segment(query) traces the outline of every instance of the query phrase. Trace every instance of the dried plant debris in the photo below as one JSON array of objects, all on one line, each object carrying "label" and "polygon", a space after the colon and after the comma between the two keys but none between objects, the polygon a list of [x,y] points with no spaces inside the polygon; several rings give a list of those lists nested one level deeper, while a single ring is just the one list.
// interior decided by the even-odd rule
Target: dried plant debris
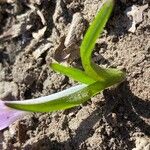
[{"label": "dried plant debris", "polygon": [[13,3],[17,0],[0,0],[0,3]]},{"label": "dried plant debris", "polygon": [[59,0],[56,1],[55,11],[53,15],[53,23],[56,25],[57,31],[58,29],[60,33],[62,29],[63,30],[64,30],[66,25],[68,22],[69,21],[70,23],[71,17],[68,11],[65,3],[63,2],[65,1]]},{"label": "dried plant debris", "polygon": [[58,62],[62,62],[68,58],[70,56],[64,51],[65,47],[64,45],[65,37],[66,36],[61,36],[63,37],[60,37],[59,43],[55,50],[53,51],[55,51],[54,54],[54,59]]},{"label": "dried plant debris", "polygon": [[32,51],[36,45],[37,44],[38,44],[44,35],[47,28],[46,26],[44,27],[36,32],[37,33],[33,32],[32,34],[33,38],[30,43],[30,44],[25,47],[25,52],[28,53]]},{"label": "dried plant debris", "polygon": [[31,4],[34,4],[41,5],[42,0],[29,0],[30,5]]},{"label": "dried plant debris", "polygon": [[32,12],[36,12],[36,14],[40,17],[41,21],[41,22],[44,26],[46,23],[46,22],[45,18],[43,14],[38,8],[33,5],[29,4],[31,5],[26,5],[32,10],[34,11]]},{"label": "dried plant debris", "polygon": [[26,25],[22,22],[23,23],[15,24],[1,35],[0,38],[1,39],[6,40],[14,38],[18,36],[28,30],[33,26],[31,25]]},{"label": "dried plant debris", "polygon": [[69,59],[73,61],[74,60],[78,58],[79,58],[79,46],[81,42],[82,36],[85,30],[85,26],[86,24],[85,20],[82,15],[82,14],[78,12],[73,15],[72,21],[69,28],[68,32],[65,39],[63,38],[65,37],[62,38],[61,43],[58,47],[55,52],[55,59],[60,62],[65,60],[69,58]]},{"label": "dried plant debris", "polygon": [[15,22],[17,23],[12,24],[11,27],[10,27],[6,30],[0,35],[0,40],[7,40],[20,36],[22,33],[22,35],[26,33],[25,32],[30,30],[32,26],[32,25],[27,22],[29,21],[27,21],[30,16],[33,12],[34,11],[30,10],[28,11],[24,14],[23,14],[16,16],[16,20]]},{"label": "dried plant debris", "polygon": [[41,39],[43,36],[47,28],[47,26],[44,27],[36,32],[37,33],[32,33],[33,38],[37,40]]},{"label": "dried plant debris", "polygon": [[32,53],[35,59],[39,58],[42,54],[52,47],[52,43],[46,43],[48,44],[44,44],[39,47]]},{"label": "dried plant debris", "polygon": [[[28,46],[26,50],[26,52],[28,52],[33,49],[33,48],[36,44],[40,42],[41,39],[42,41],[42,37],[43,37],[45,32],[47,28],[47,26],[46,26],[41,29],[37,31],[39,32],[33,33],[32,34],[33,38],[34,38]],[[52,43],[47,39],[47,40],[46,44],[43,39],[42,43],[44,43],[38,47],[32,54],[35,59],[39,58],[40,56],[50,48],[52,47]]]},{"label": "dried plant debris", "polygon": [[[24,13],[16,16],[15,18],[16,20],[8,26],[6,30],[4,30],[4,31],[0,36],[0,40],[7,40],[18,37],[18,36],[23,35],[23,37],[25,37],[24,35],[28,33],[27,32],[29,33],[32,28],[34,28],[35,25],[31,24],[33,23],[33,19],[32,21],[31,18],[40,18],[40,20],[43,26],[47,25],[46,24],[46,21],[42,12],[43,11],[41,11],[36,7],[31,4],[26,4],[30,9]],[[37,27],[38,29],[38,26]]]},{"label": "dried plant debris", "polygon": [[82,15],[81,13],[75,13],[73,16],[73,17],[68,33],[66,37],[64,45],[66,46],[64,47],[68,47],[74,44],[77,44],[81,39],[81,37],[85,29],[85,20]]},{"label": "dried plant debris", "polygon": [[136,30],[136,25],[142,22],[143,20],[143,11],[147,9],[148,8],[148,4],[142,6],[138,6],[134,5],[126,9],[125,13],[129,18],[131,20],[131,24],[129,24],[128,29],[128,31],[134,33]]}]

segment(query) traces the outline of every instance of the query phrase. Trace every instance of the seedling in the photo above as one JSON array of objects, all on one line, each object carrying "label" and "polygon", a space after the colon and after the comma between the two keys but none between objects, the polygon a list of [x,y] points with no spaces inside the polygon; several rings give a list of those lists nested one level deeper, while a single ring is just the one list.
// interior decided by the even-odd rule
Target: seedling
[{"label": "seedling", "polygon": [[93,48],[94,48],[96,41],[106,24],[110,16],[113,9],[114,4],[114,0],[106,0],[103,4],[101,8],[86,33],[83,39],[80,49],[80,54],[83,67],[84,70],[80,70],[76,68],[71,67],[67,67],[57,63],[50,64],[50,67],[59,72],[81,83],[78,85],[57,93],[51,95],[38,98],[21,101],[0,101],[0,130],[8,126],[17,119],[21,116],[26,114],[29,112],[50,112],[60,110],[64,110],[78,105],[86,101],[101,91],[113,85],[122,82],[125,77],[125,73],[119,70],[111,68],[103,68],[94,63],[91,58]]}]

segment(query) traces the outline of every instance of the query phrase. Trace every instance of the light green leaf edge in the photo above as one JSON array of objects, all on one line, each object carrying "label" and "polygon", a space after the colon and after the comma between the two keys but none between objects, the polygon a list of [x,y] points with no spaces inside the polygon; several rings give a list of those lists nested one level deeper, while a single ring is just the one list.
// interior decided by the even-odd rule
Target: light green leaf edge
[{"label": "light green leaf edge", "polygon": [[114,0],[105,0],[100,9],[94,20],[88,29],[85,35],[81,44],[80,50],[80,54],[82,62],[83,68],[84,68],[86,73],[90,76],[96,80],[103,80],[104,76],[105,78],[105,73],[104,75],[102,74],[104,69],[100,70],[101,69],[99,66],[99,74],[95,69],[95,65],[91,60],[91,55],[95,45],[97,39],[100,35],[102,33],[103,29],[105,26],[110,16],[114,6]]},{"label": "light green leaf edge", "polygon": [[109,86],[111,85],[104,83],[98,81],[90,85],[86,85],[84,84],[69,88],[69,89],[47,96],[35,99],[28,100],[22,101],[5,101],[5,105],[12,108],[25,111],[34,112],[50,112],[54,111],[67,109],[78,105],[90,99],[90,98],[98,93]]}]

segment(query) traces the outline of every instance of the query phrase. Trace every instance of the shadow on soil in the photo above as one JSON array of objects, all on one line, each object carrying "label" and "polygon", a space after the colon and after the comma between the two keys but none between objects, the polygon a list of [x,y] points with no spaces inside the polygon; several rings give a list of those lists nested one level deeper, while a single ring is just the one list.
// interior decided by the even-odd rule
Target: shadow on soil
[{"label": "shadow on soil", "polygon": [[[117,88],[113,90],[106,90],[104,91],[104,95],[106,102],[105,111],[106,109],[106,115],[110,113],[115,113],[117,117],[117,129],[116,127],[114,128],[116,131],[119,142],[120,140],[124,141],[125,146],[127,146],[127,149],[131,149],[134,148],[133,142],[130,140],[129,142],[130,136],[130,134],[141,132],[146,135],[149,136],[150,136],[150,126],[146,121],[148,122],[148,120],[150,117],[150,110],[149,112],[150,105],[150,101],[141,99],[134,95],[130,89],[129,85],[127,81],[126,81],[123,83]],[[106,116],[106,120],[107,120],[109,124],[109,121]],[[113,106],[113,107],[111,110],[110,108]]]},{"label": "shadow on soil", "polygon": [[[46,149],[41,145],[45,146],[45,142],[50,144],[45,147],[55,150],[65,150],[86,149],[86,144],[84,144],[85,141],[95,133],[95,131],[93,128],[98,121],[100,125],[105,124],[109,125],[112,129],[112,133],[108,136],[106,131],[105,131],[98,133],[103,135],[101,136],[104,136],[102,145],[103,143],[104,147],[105,147],[109,148],[108,144],[110,143],[111,138],[115,138],[115,144],[118,144],[120,148],[125,148],[130,149],[134,148],[134,145],[132,141],[130,141],[130,136],[131,132],[132,134],[136,132],[142,132],[149,137],[150,133],[150,127],[146,122],[145,120],[150,118],[150,112],[149,110],[150,106],[150,102],[147,100],[143,100],[134,95],[131,91],[127,81],[123,82],[118,88],[111,90],[106,90],[103,92],[106,103],[104,107],[103,108],[99,107],[94,111],[91,114],[91,115],[84,120],[82,122],[78,128],[68,141],[60,143],[57,141],[51,141],[50,138],[46,137],[36,143],[35,142],[36,146],[37,149],[37,144],[42,150]],[[113,113],[117,114],[116,115],[117,123],[113,125],[113,122],[110,122],[110,118],[109,116]],[[104,130],[106,130],[105,128],[104,126]],[[30,149],[34,149],[33,147]]]},{"label": "shadow on soil", "polygon": [[[125,147],[129,148],[133,148],[133,144],[130,140],[129,142],[130,134],[131,133],[137,132],[137,129],[142,132],[149,137],[150,133],[150,126],[144,121],[149,118],[150,118],[150,112],[149,110],[150,106],[150,102],[147,100],[143,100],[134,95],[131,91],[127,81],[126,81],[123,83],[117,88],[113,90],[106,90],[103,92],[106,102],[105,106],[103,111],[98,108],[87,118],[82,122],[76,132],[76,134],[71,140],[72,145],[74,145],[73,149],[79,149],[79,146],[86,140],[93,135],[91,134],[94,133],[93,128],[94,125],[104,117],[106,121],[113,129],[112,133],[113,132],[110,136],[110,138],[107,134],[105,139],[104,137],[104,141],[103,143],[107,145],[112,137],[116,137],[114,138],[118,140],[118,145],[120,141],[123,141],[122,146],[119,148],[125,148]],[[109,123],[110,117],[108,116],[112,113],[115,113],[117,121],[116,125]]]}]

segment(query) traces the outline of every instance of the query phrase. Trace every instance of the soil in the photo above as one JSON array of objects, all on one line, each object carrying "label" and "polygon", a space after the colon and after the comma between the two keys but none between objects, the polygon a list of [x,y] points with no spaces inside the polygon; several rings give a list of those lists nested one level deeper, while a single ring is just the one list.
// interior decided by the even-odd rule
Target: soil
[{"label": "soil", "polygon": [[[148,150],[150,149],[150,55],[150,4],[149,0],[117,0],[114,11],[101,37],[97,42],[93,55],[93,59],[100,65],[113,67],[126,70],[126,80],[117,87],[113,88],[107,89],[84,104],[67,110],[50,113],[36,113],[26,116],[12,125],[8,128],[0,132],[0,149],[5,150],[77,150]],[[23,100],[48,95],[67,88],[77,83],[67,77],[55,72],[49,67],[49,63],[54,60],[81,68],[81,64],[79,54],[79,46],[87,28],[101,5],[101,0],[36,0],[32,1],[21,0],[17,1],[11,0],[4,0],[0,2],[0,95],[0,99],[5,100]],[[147,5],[146,9],[142,11],[142,21],[136,25],[136,29],[133,33],[129,32],[128,28],[133,22],[133,18],[127,18],[126,10],[134,5],[139,7]]]}]

